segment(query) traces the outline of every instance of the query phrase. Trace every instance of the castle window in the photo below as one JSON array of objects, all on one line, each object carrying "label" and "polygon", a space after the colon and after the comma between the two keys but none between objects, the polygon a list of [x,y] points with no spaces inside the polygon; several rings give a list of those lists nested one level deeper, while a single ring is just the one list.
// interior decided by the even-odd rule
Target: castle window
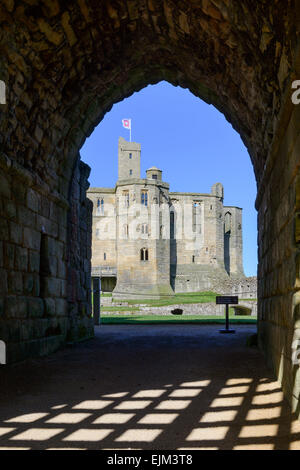
[{"label": "castle window", "polygon": [[123,227],[123,232],[125,237],[128,237],[128,226],[126,223]]},{"label": "castle window", "polygon": [[171,211],[170,214],[170,238],[173,239],[175,238],[175,218],[174,211]]},{"label": "castle window", "polygon": [[153,179],[157,180],[157,175],[153,174],[152,176],[152,180]]},{"label": "castle window", "polygon": [[225,214],[224,223],[224,230],[225,234],[231,232],[232,224],[232,216],[230,212],[228,212]]},{"label": "castle window", "polygon": [[195,263],[195,256],[192,256],[192,262]]},{"label": "castle window", "polygon": [[148,249],[146,248],[142,248],[140,251],[140,260],[143,261],[148,261],[149,257],[148,256]]},{"label": "castle window", "polygon": [[129,171],[129,175],[132,175],[133,172],[131,168]]},{"label": "castle window", "polygon": [[141,229],[141,233],[144,234],[148,234],[148,224],[142,224]]},{"label": "castle window", "polygon": [[129,153],[129,159],[132,159],[132,153]]},{"label": "castle window", "polygon": [[201,226],[200,221],[201,207],[199,203],[195,201],[193,204],[193,232],[200,233],[201,233]]},{"label": "castle window", "polygon": [[105,252],[104,255],[104,262],[107,258],[107,256]]},{"label": "castle window", "polygon": [[127,207],[128,208],[130,204],[129,195],[129,191],[127,190],[128,191],[123,191],[124,203],[124,207]]},{"label": "castle window", "polygon": [[104,215],[104,202],[103,198],[97,200],[97,215]]},{"label": "castle window", "polygon": [[148,192],[145,190],[144,189],[141,193],[141,204],[145,206],[148,206]]}]

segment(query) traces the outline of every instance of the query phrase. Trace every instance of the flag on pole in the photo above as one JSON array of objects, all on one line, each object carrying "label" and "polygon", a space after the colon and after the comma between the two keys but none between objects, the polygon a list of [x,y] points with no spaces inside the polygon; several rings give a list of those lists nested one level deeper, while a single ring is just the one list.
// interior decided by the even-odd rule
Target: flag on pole
[{"label": "flag on pole", "polygon": [[131,119],[123,119],[122,121],[123,127],[130,130],[131,128]]},{"label": "flag on pole", "polygon": [[124,128],[128,129],[130,132],[130,143],[131,141],[131,119],[122,119],[122,123]]}]

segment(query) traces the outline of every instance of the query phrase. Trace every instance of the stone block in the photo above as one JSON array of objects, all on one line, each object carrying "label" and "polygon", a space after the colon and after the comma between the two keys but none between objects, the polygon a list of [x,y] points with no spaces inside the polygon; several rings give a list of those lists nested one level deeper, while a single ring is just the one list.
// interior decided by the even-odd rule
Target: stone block
[{"label": "stone block", "polygon": [[4,306],[5,312],[5,316],[9,318],[27,318],[27,299],[26,297],[16,296],[10,296],[6,297]]},{"label": "stone block", "polygon": [[3,241],[8,241],[9,239],[9,228],[8,221],[1,218],[0,231],[0,239]]},{"label": "stone block", "polygon": [[19,322],[20,335],[21,341],[28,341],[32,339],[33,339],[34,335],[33,321],[28,319]]},{"label": "stone block", "polygon": [[61,294],[62,298],[67,298],[68,288],[67,281],[65,280],[61,280]]},{"label": "stone block", "polygon": [[27,187],[18,179],[14,179],[13,177],[12,182],[12,190],[13,196],[15,201],[20,204],[24,204],[24,201],[26,201],[26,197]]},{"label": "stone block", "polygon": [[21,271],[27,271],[28,267],[28,250],[25,248],[21,248],[23,247],[16,246],[15,251],[15,266],[16,270]]},{"label": "stone block", "polygon": [[60,280],[55,278],[44,278],[43,281],[43,295],[46,297],[60,297],[61,293],[61,287]]},{"label": "stone block", "polygon": [[44,303],[42,299],[40,298],[28,298],[28,316],[31,318],[42,318],[44,314]]},{"label": "stone block", "polygon": [[44,196],[42,196],[41,199],[41,205],[40,212],[41,210],[41,215],[46,218],[49,219],[50,215],[50,202],[48,198]]},{"label": "stone block", "polygon": [[58,269],[57,273],[59,278],[64,279],[66,279],[67,275],[67,273],[66,262],[61,259],[58,259]]},{"label": "stone block", "polygon": [[56,304],[56,315],[59,316],[67,316],[68,308],[68,304],[66,300],[62,299],[57,299],[55,300]]},{"label": "stone block", "polygon": [[20,272],[14,271],[10,271],[8,274],[8,288],[10,293],[15,294],[22,294],[23,292],[23,282],[22,273]]},{"label": "stone block", "polygon": [[17,212],[16,205],[13,200],[8,200],[4,199],[3,202],[3,209],[5,216],[9,219],[13,219],[15,220],[17,216]]},{"label": "stone block", "polygon": [[14,243],[19,244],[17,245],[22,244],[22,234],[23,230],[22,227],[14,222],[11,221],[9,224],[10,226],[10,240]]},{"label": "stone block", "polygon": [[21,327],[22,321],[20,320],[9,321],[9,341],[14,342],[19,342],[22,340],[22,336]]},{"label": "stone block", "polygon": [[5,267],[12,270],[14,268],[15,260],[15,245],[8,243],[4,243],[4,267]]},{"label": "stone block", "polygon": [[8,292],[7,274],[6,270],[2,269],[0,269],[0,295],[2,296],[7,294]]},{"label": "stone block", "polygon": [[45,315],[51,317],[52,317],[56,316],[56,304],[55,299],[51,298],[46,298],[45,300],[44,298],[45,310]]},{"label": "stone block", "polygon": [[32,272],[39,272],[40,270],[40,254],[39,252],[30,250],[29,253],[29,271]]},{"label": "stone block", "polygon": [[28,209],[24,206],[18,206],[17,210],[18,220],[19,224],[26,227],[35,227],[36,221],[36,214],[32,211]]},{"label": "stone block", "polygon": [[39,210],[39,196],[34,190],[30,189],[29,188],[27,195],[27,206],[30,210],[34,212],[38,212]]},{"label": "stone block", "polygon": [[24,273],[23,278],[24,294],[28,295],[39,296],[40,294],[40,282],[39,275],[38,275],[34,273]]},{"label": "stone block", "polygon": [[1,196],[5,196],[7,198],[11,198],[11,189],[10,184],[6,177],[1,174],[0,175],[0,194]]},{"label": "stone block", "polygon": [[35,250],[40,250],[41,234],[35,230],[31,228],[24,228],[24,243],[25,247]]},{"label": "stone block", "polygon": [[49,271],[49,275],[50,273],[51,277],[55,277],[57,276],[57,272],[58,268],[57,269],[58,259],[57,260],[56,256],[51,256],[48,261]]}]

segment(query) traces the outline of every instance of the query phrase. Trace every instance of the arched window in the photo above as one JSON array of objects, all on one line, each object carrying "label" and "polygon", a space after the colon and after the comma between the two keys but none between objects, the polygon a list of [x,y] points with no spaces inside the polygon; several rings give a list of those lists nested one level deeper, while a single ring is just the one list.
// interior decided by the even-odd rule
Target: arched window
[{"label": "arched window", "polygon": [[104,215],[104,202],[103,198],[98,198],[97,201],[97,215]]},{"label": "arched window", "polygon": [[142,224],[141,229],[141,233],[144,234],[148,234],[148,224],[144,224],[146,223]]},{"label": "arched window", "polygon": [[140,260],[143,261],[148,261],[149,258],[148,253],[148,249],[146,248],[142,248],[140,251]]},{"label": "arched window", "polygon": [[231,232],[232,224],[232,216],[230,212],[228,212],[225,214],[224,221],[224,232],[226,233]]},{"label": "arched window", "polygon": [[145,206],[148,206],[148,192],[145,190],[144,189],[141,193],[141,204]]},{"label": "arched window", "polygon": [[126,190],[124,192],[123,190],[124,206],[124,207],[128,208],[130,204],[129,193],[129,192],[130,191]]},{"label": "arched window", "polygon": [[171,211],[170,214],[170,238],[173,239],[175,238],[175,216],[174,211]]},{"label": "arched window", "polygon": [[126,224],[124,224],[123,229],[123,233],[125,237],[128,237],[128,225]]}]

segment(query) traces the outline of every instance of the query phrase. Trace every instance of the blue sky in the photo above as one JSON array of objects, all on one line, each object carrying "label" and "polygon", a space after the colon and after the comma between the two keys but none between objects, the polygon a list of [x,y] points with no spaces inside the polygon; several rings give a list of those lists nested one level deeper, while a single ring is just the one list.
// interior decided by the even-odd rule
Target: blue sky
[{"label": "blue sky", "polygon": [[256,194],[256,184],[252,165],[247,151],[239,135],[226,120],[224,116],[212,106],[208,105],[185,89],[162,82],[156,85],[151,85],[114,106],[86,141],[81,150],[82,159],[92,167],[90,179],[91,186],[114,187],[118,176],[117,162],[118,139],[120,135],[129,141],[129,131],[122,127],[122,118],[132,118],[132,140],[142,144],[141,165],[141,176],[143,177],[147,168],[156,166],[163,170],[163,180],[170,184],[170,191],[177,191],[209,193],[214,183],[221,182],[224,186],[225,199],[223,204],[243,207],[244,266],[246,275],[251,276],[256,275],[257,265],[257,214],[254,206]]}]

